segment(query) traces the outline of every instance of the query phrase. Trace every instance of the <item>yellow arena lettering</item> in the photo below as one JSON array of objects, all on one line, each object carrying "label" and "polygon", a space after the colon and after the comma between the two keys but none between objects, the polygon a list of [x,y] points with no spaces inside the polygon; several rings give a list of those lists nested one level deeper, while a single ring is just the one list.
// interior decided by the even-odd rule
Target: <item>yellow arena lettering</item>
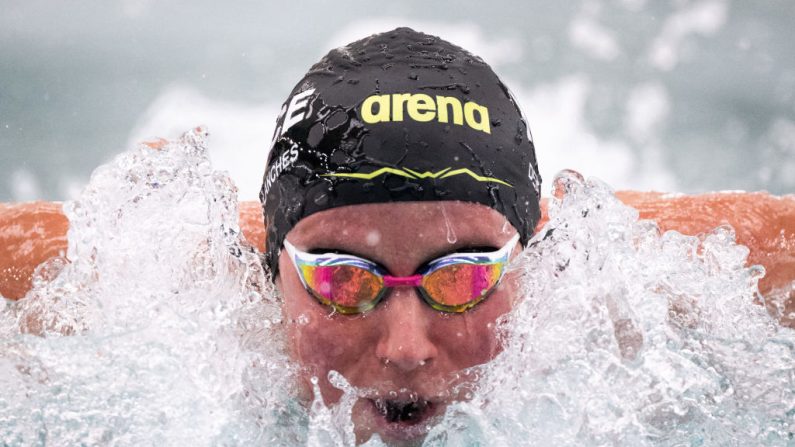
[{"label": "yellow arena lettering", "polygon": [[428,122],[432,120],[436,117],[435,109],[437,108],[433,98],[425,94],[413,94],[408,103],[408,115],[414,120],[420,122]]},{"label": "yellow arena lettering", "polygon": [[413,95],[408,93],[404,94],[392,94],[392,121],[403,121],[403,105],[405,101],[410,101]]},{"label": "yellow arena lettering", "polygon": [[386,122],[403,122],[405,116],[416,122],[429,122],[435,120],[441,123],[449,123],[452,115],[452,123],[456,125],[466,125],[472,129],[490,134],[490,124],[488,108],[471,101],[463,103],[457,97],[436,95],[435,97],[422,93],[394,93],[381,95],[371,95],[364,100],[361,106],[361,115],[363,122],[371,124]]},{"label": "yellow arena lettering", "polygon": [[448,107],[452,108],[453,123],[457,125],[463,125],[463,114],[461,102],[455,97],[440,96],[436,95],[438,120],[443,123],[448,123]]},{"label": "yellow arena lettering", "polygon": [[[364,121],[371,124],[390,121],[390,95],[374,95],[365,99],[362,105],[361,114]],[[379,105],[377,114],[373,113],[372,109],[375,104]]]},{"label": "yellow arena lettering", "polygon": [[[490,125],[488,113],[488,109],[473,102],[469,102],[464,105],[464,113],[467,124],[473,129],[480,130],[489,134],[490,134]],[[480,118],[480,123],[475,119],[474,112],[477,111]]]}]

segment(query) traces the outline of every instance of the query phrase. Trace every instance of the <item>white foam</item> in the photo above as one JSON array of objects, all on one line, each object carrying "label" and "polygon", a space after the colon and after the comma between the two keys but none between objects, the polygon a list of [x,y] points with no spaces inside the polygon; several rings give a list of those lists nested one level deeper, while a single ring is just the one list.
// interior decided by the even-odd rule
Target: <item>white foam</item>
[{"label": "white foam", "polygon": [[[602,138],[591,126],[585,116],[586,102],[592,89],[590,78],[583,74],[573,74],[528,90],[521,88],[513,90],[528,117],[533,133],[537,156],[542,178],[546,183],[558,172],[565,169],[573,169],[601,179],[618,189],[651,190],[677,190],[677,185],[672,174],[659,155],[663,152],[658,136],[668,112],[667,97],[663,88],[656,84],[640,85],[628,102],[626,125],[639,137],[637,141],[628,141],[617,138]],[[515,82],[508,82],[512,85],[520,85]]]},{"label": "white foam", "polygon": [[143,141],[161,138],[176,138],[187,128],[203,125],[212,130],[210,156],[216,168],[227,171],[238,186],[240,193],[239,200],[257,200],[265,168],[266,158],[280,104],[272,103],[264,104],[246,103],[210,98],[195,88],[183,85],[175,85],[164,90],[142,115],[130,133],[127,144],[131,146]]},{"label": "white foam", "polygon": [[651,81],[633,87],[630,91],[626,106],[625,125],[628,134],[636,141],[640,143],[647,143],[658,138],[662,134],[661,129],[668,117],[671,107],[671,100],[666,88],[659,82]]},{"label": "white foam", "polygon": [[690,34],[712,35],[722,28],[726,21],[728,14],[728,6],[726,0],[704,0],[699,2],[689,3],[682,3],[681,9],[667,18],[659,35],[655,38],[649,51],[649,56],[651,64],[661,70],[670,71],[678,65],[683,44]]},{"label": "white foam", "polygon": [[7,180],[11,193],[13,201],[22,202],[36,200],[41,197],[41,189],[37,178],[31,171],[25,168],[18,168],[12,172],[11,176]]},{"label": "white foam", "polygon": [[607,61],[613,60],[621,54],[621,50],[617,40],[613,32],[599,22],[599,14],[602,6],[597,2],[588,1],[583,3],[578,13],[569,24],[568,31],[568,37],[571,44],[592,58]]},{"label": "white foam", "polygon": [[766,183],[776,183],[795,191],[795,120],[783,117],[777,117],[771,124],[763,136],[761,143],[764,164],[757,175]]}]

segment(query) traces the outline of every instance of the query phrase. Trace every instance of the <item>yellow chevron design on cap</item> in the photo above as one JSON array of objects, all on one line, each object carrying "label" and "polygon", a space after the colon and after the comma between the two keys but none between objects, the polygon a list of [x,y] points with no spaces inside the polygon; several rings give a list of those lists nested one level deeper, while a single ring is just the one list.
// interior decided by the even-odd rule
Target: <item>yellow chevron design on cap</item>
[{"label": "yellow chevron design on cap", "polygon": [[449,167],[435,173],[432,173],[428,171],[421,173],[412,170],[408,168],[405,168],[405,170],[418,178],[436,178],[450,169]]},{"label": "yellow chevron design on cap", "polygon": [[388,173],[414,179],[414,176],[404,171],[388,167],[384,167],[373,172],[365,174],[363,173],[335,173],[323,174],[322,176],[340,177],[353,178],[357,178],[361,179],[370,180],[381,175]]},{"label": "yellow chevron design on cap", "polygon": [[499,179],[491,177],[481,176],[466,168],[461,168],[451,171],[449,167],[436,172],[431,172],[427,171],[422,173],[406,168],[405,170],[385,167],[370,173],[334,173],[324,174],[321,176],[333,177],[356,178],[358,179],[371,180],[377,177],[388,173],[413,179],[434,178],[445,178],[461,174],[465,174],[480,182],[493,182],[512,187],[512,185]]},{"label": "yellow chevron design on cap", "polygon": [[462,174],[466,174],[470,176],[478,181],[483,182],[494,182],[502,184],[507,186],[512,187],[509,183],[492,177],[488,177],[482,176],[476,174],[470,170],[465,168],[461,168],[446,173],[440,178],[444,178],[456,175]]}]

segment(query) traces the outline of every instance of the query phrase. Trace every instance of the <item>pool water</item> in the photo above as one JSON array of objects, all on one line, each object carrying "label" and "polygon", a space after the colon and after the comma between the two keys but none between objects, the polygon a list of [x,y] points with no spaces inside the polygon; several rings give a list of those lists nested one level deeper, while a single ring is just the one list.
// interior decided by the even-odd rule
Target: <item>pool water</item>
[{"label": "pool water", "polygon": [[[258,254],[243,241],[238,224],[237,189],[225,173],[214,171],[207,158],[207,133],[199,128],[159,151],[138,146],[97,169],[79,199],[64,205],[70,221],[68,263],[57,259],[44,266],[25,300],[6,301],[0,313],[0,443],[10,445],[352,445],[351,404],[361,392],[333,371],[328,378],[346,393],[339,404],[327,408],[319,398],[306,407],[295,399],[292,378],[296,368],[282,351],[280,298],[262,272]],[[512,266],[521,273],[524,299],[497,325],[506,348],[494,361],[460,373],[478,379],[466,402],[454,403],[424,441],[428,445],[687,445],[791,445],[795,431],[795,339],[791,330],[778,325],[758,303],[757,283],[765,271],[744,265],[749,250],[735,243],[732,229],[724,226],[697,237],[659,231],[654,223],[638,220],[637,212],[618,201],[607,184],[564,171],[554,180],[549,222]],[[376,436],[368,445],[381,445]]]}]

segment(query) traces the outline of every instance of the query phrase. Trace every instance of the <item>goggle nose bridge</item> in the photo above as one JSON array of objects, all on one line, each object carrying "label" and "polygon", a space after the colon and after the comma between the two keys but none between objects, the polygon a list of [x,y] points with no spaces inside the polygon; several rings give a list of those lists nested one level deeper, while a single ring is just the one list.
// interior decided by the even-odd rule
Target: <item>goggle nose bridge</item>
[{"label": "goggle nose bridge", "polygon": [[406,277],[399,277],[387,275],[383,277],[385,287],[399,287],[403,286],[414,287],[419,287],[422,281],[423,275],[419,274]]}]

